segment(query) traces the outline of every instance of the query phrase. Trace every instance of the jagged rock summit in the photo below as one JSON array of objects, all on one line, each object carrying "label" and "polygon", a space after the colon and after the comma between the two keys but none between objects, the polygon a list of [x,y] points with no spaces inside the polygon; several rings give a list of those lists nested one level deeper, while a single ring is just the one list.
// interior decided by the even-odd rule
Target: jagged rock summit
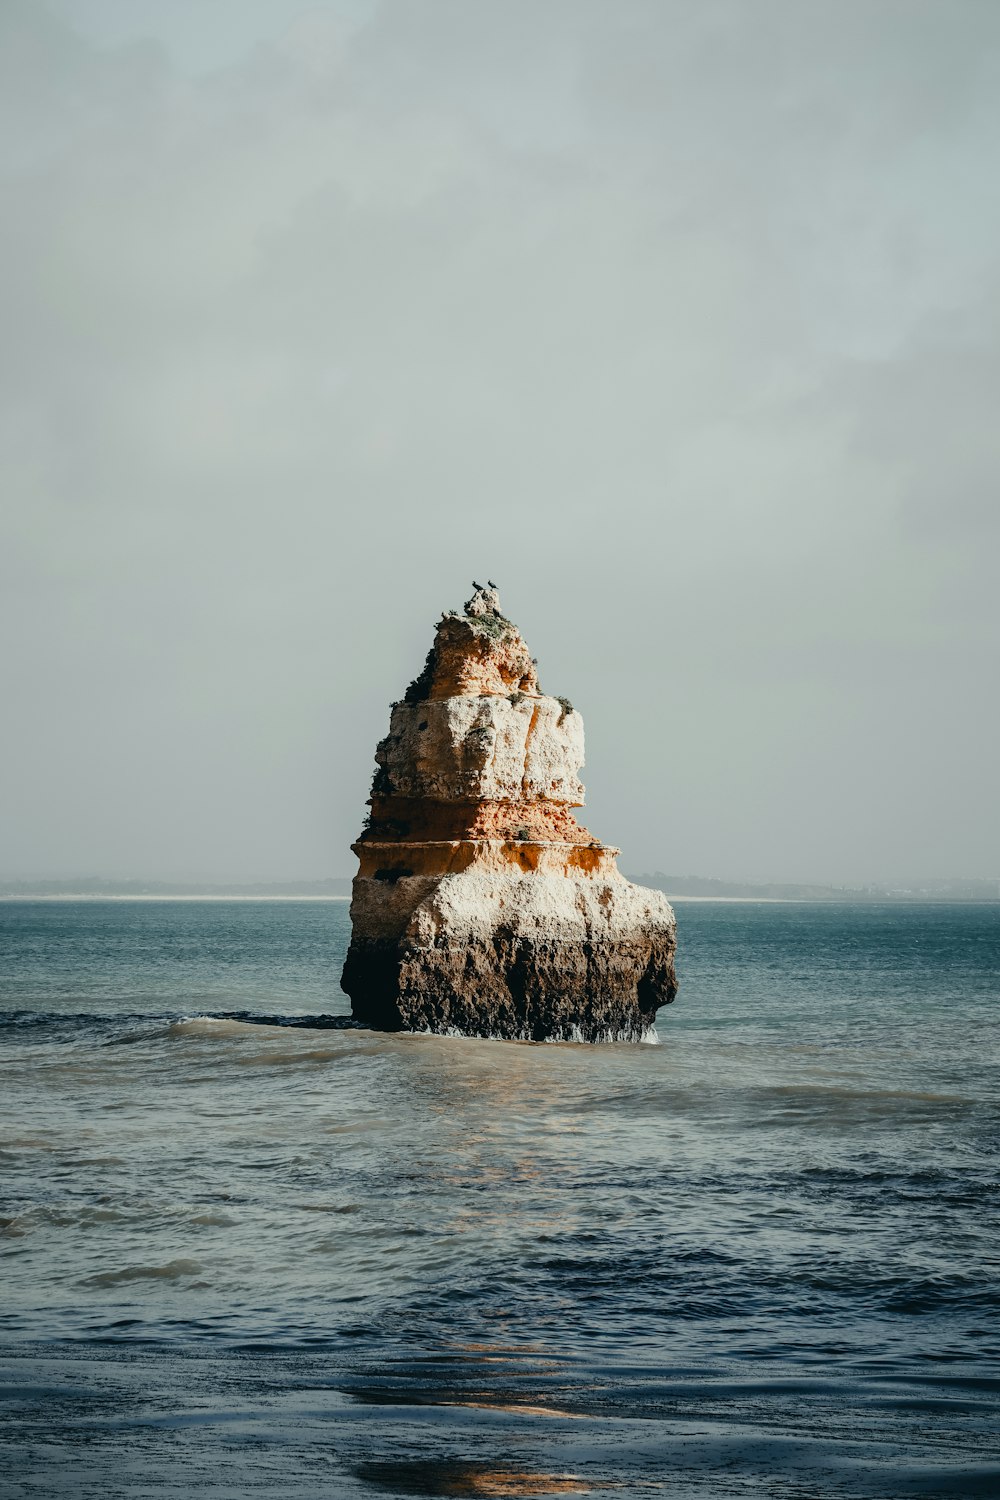
[{"label": "jagged rock summit", "polygon": [[445,613],[421,674],[392,708],[389,732],[377,748],[368,825],[353,848],[360,861],[351,904],[352,939],[341,981],[356,1019],[379,1029],[449,1032],[509,1039],[642,1040],[649,1034],[657,1009],[675,996],[675,916],[662,893],[630,884],[616,868],[617,849],[603,844],[574,819],[571,809],[583,805],[584,723],[569,701],[540,692],[535,664],[517,628],[502,615],[495,585],[477,586],[463,613]]}]

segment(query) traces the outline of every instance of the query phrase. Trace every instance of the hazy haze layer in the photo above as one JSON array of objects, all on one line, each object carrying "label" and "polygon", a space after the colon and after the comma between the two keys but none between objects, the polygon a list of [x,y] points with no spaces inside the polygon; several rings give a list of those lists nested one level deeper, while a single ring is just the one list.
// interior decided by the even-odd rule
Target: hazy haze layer
[{"label": "hazy haze layer", "polygon": [[421,666],[437,616],[488,574],[539,660],[544,690],[569,695],[587,723],[588,827],[623,849],[623,866],[764,879],[867,880],[915,873],[997,875],[998,473],[1000,469],[1000,8],[991,0],[723,0],[279,3],[275,0],[7,0],[0,10],[0,168],[4,206],[0,533],[0,874],[75,872],[283,879],[346,873],[389,703]]}]

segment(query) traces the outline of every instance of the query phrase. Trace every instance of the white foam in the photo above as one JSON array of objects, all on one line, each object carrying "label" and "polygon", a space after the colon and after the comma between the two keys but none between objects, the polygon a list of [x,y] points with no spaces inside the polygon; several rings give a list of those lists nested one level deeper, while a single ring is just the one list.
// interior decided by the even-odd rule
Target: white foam
[{"label": "white foam", "polygon": [[[540,1040],[542,1044],[601,1045],[626,1044],[662,1045],[654,1025],[637,1032],[636,1028],[610,1029],[600,1032],[592,1039],[586,1038],[578,1023],[573,1023]],[[437,1028],[426,1027],[410,1032],[392,1033],[396,1035],[414,1035],[475,1041],[497,1041],[521,1044],[539,1044],[536,1038],[527,1030],[512,1036],[493,1034],[467,1033],[454,1026]]]}]

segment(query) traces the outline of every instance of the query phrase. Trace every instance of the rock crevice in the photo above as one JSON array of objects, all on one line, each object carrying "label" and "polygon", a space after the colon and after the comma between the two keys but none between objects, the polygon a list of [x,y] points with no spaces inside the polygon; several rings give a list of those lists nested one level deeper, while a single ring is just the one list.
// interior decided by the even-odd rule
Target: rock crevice
[{"label": "rock crevice", "polygon": [[540,693],[534,660],[515,626],[502,615],[496,589],[478,587],[462,613],[443,616],[422,672],[391,711],[389,733],[378,745],[368,825],[353,849],[361,861],[352,896],[352,940],[342,978],[355,1018],[382,1029],[449,1032],[514,1039],[639,1040],[649,1034],[657,1008],[675,998],[675,924],[670,906],[661,893],[632,885],[616,869],[617,849],[604,844],[574,819],[571,809],[583,805],[584,723],[568,701]]}]

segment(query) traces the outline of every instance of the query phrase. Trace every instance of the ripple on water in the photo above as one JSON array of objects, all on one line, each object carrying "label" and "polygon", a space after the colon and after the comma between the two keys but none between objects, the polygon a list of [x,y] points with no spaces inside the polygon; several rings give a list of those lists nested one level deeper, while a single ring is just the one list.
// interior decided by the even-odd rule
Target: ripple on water
[{"label": "ripple on water", "polygon": [[[279,1495],[573,1493],[555,1483],[615,1493],[785,1497],[1000,1493],[986,1458],[997,1439],[998,1291],[1000,1095],[986,1042],[998,993],[997,927],[975,912],[932,914],[936,963],[911,961],[912,914],[682,911],[683,987],[677,1005],[659,1016],[660,1047],[501,1044],[478,1040],[375,1035],[335,1013],[336,954],[323,909],[75,913],[44,917],[58,955],[37,945],[18,960],[16,1012],[0,1051],[0,1088],[12,1122],[3,1137],[3,1335],[14,1379],[67,1394],[16,1405],[33,1445],[37,1493],[124,1489],[225,1492],[235,1465],[257,1493]],[[79,1387],[96,1393],[83,1446]],[[968,988],[936,980],[960,967]],[[23,1008],[35,983],[38,1016]]]},{"label": "ripple on water", "polygon": [[97,1287],[109,1287],[132,1281],[173,1281],[197,1275],[203,1269],[198,1262],[187,1259],[177,1259],[160,1266],[129,1266],[97,1273],[82,1280],[80,1284]]}]

